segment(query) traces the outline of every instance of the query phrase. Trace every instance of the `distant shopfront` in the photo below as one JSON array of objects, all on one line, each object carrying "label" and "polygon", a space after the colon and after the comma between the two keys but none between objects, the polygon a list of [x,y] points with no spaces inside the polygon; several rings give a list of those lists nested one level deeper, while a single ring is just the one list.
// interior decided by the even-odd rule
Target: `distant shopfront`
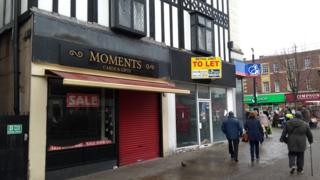
[{"label": "distant shopfront", "polygon": [[301,106],[320,106],[320,92],[313,92],[311,93],[299,93],[295,96],[294,94],[286,94],[286,102],[288,106],[290,106],[294,104],[296,102]]},{"label": "distant shopfront", "polygon": [[276,93],[278,94],[257,94],[257,104],[253,104],[254,100],[252,95],[245,95],[244,98],[244,103],[246,106],[246,110],[251,110],[254,108],[258,108],[261,110],[277,110],[281,109],[285,107],[285,103],[286,97],[285,99],[285,94],[281,93]]}]

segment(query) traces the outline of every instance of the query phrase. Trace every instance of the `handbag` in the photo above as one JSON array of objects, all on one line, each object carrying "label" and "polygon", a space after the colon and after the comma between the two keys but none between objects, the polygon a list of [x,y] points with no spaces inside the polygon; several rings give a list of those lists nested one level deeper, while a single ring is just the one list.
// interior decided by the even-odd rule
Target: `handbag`
[{"label": "handbag", "polygon": [[245,132],[242,136],[242,142],[248,142],[249,140],[247,132],[246,134]]}]

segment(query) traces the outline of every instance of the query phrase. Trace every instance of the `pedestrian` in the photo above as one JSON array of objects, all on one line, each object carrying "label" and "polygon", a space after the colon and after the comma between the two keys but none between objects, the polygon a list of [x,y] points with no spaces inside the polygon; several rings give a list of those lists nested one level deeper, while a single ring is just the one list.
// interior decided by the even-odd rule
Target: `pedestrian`
[{"label": "pedestrian", "polygon": [[270,124],[269,120],[267,116],[264,112],[260,112],[260,117],[259,115],[260,119],[260,123],[263,129],[264,135],[265,133],[266,138],[268,138],[268,128],[270,128]]},{"label": "pedestrian", "polygon": [[274,113],[272,123],[272,127],[278,127],[278,124],[280,124],[280,116],[278,111],[276,110]]},{"label": "pedestrian", "polygon": [[250,146],[251,162],[255,161],[254,154],[256,158],[258,161],[260,157],[259,154],[259,142],[262,142],[263,140],[264,135],[263,134],[263,129],[258,119],[257,121],[257,117],[255,112],[250,112],[249,117],[245,125],[245,129],[248,134],[249,142]]},{"label": "pedestrian", "polygon": [[231,159],[235,161],[236,162],[238,162],[238,150],[239,140],[242,135],[243,131],[242,125],[241,124],[237,118],[235,118],[234,113],[231,111],[230,111],[226,120],[223,121],[221,128],[224,134],[225,134],[228,141],[229,149],[229,153],[231,157]]},{"label": "pedestrian", "polygon": [[303,117],[301,112],[297,111],[295,114],[295,117],[287,122],[283,130],[282,134],[279,141],[287,143],[288,151],[290,173],[293,174],[296,169],[299,174],[303,173],[304,159],[304,152],[306,149],[306,136],[310,145],[311,144],[313,143],[313,136],[309,126],[306,122],[302,120]]},{"label": "pedestrian", "polygon": [[307,107],[303,107],[301,112],[302,114],[302,120],[303,120],[308,123],[310,123],[311,119],[311,115],[310,111]]}]

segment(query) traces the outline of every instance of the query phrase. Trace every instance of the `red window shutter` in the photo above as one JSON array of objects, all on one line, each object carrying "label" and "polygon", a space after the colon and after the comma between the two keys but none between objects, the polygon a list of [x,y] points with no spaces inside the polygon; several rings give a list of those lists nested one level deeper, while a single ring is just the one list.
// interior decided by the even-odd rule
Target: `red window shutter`
[{"label": "red window shutter", "polygon": [[120,91],[119,96],[119,162],[120,166],[155,158],[159,157],[160,151],[160,116],[158,94],[149,92],[127,91]]}]

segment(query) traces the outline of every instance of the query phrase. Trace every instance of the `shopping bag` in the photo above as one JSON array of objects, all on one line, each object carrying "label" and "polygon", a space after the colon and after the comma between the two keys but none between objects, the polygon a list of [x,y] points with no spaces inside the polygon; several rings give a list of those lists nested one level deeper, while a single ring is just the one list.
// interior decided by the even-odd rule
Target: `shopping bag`
[{"label": "shopping bag", "polygon": [[267,126],[269,127],[266,127],[266,130],[267,134],[272,134],[272,131],[271,126]]}]

